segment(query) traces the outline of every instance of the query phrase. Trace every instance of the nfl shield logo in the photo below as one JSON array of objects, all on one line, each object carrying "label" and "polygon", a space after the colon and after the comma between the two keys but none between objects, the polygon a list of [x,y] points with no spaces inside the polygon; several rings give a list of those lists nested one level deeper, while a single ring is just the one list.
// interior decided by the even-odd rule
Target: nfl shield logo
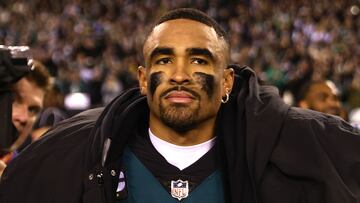
[{"label": "nfl shield logo", "polygon": [[189,186],[188,181],[183,181],[179,179],[180,180],[175,181],[171,181],[171,193],[172,197],[177,198],[179,201],[184,198],[188,197],[189,191]]}]

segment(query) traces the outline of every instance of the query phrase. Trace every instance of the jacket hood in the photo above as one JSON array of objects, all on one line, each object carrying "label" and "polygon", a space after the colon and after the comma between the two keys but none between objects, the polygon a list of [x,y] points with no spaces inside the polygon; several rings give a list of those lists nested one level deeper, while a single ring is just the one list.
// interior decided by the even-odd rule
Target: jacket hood
[{"label": "jacket hood", "polygon": [[[227,174],[227,178],[230,192],[231,202],[256,202],[256,192],[267,163],[276,144],[284,121],[289,108],[282,100],[276,88],[271,86],[260,85],[258,79],[252,69],[248,67],[240,67],[236,65],[229,66],[235,70],[235,81],[229,102],[222,106],[218,116],[217,132],[223,145],[223,150]],[[237,184],[240,182],[244,184]]]}]

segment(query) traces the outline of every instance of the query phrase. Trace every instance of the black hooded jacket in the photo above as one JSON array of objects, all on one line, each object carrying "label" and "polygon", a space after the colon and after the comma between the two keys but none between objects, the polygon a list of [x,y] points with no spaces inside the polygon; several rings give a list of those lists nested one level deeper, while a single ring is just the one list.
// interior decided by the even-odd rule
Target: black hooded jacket
[{"label": "black hooded jacket", "polygon": [[[360,203],[360,133],[342,120],[336,117],[315,112],[287,106],[278,95],[277,90],[272,87],[259,85],[256,76],[250,68],[239,68],[234,65],[236,81],[229,102],[221,106],[216,123],[216,130],[223,160],[222,164],[225,170],[225,178],[227,202],[270,203]],[[77,203],[81,202],[92,203],[114,203],[116,198],[115,193],[123,150],[135,130],[142,125],[147,125],[149,112],[146,98],[140,94],[138,89],[131,89],[113,100],[106,108],[93,109],[66,120],[48,132],[46,136],[31,145],[9,164],[2,177],[0,184],[0,203],[7,203],[65,203]]]}]

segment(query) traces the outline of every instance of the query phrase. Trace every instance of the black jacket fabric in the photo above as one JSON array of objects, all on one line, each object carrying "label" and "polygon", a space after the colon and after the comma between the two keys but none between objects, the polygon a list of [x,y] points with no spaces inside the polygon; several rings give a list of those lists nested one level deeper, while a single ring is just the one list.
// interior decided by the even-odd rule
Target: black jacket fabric
[{"label": "black jacket fabric", "polygon": [[[290,107],[283,103],[275,88],[259,85],[256,76],[250,68],[239,68],[234,66],[236,79],[229,103],[223,104],[217,117],[216,130],[221,149],[228,202],[266,203],[360,203],[360,133],[342,120],[336,117],[302,109]],[[0,183],[0,203],[41,203],[77,203],[81,202],[92,203],[116,202],[115,193],[123,150],[136,129],[148,125],[149,110],[145,97],[140,95],[138,89],[131,89],[115,99],[105,108],[90,110],[62,122],[41,139],[28,147],[7,166]]]}]

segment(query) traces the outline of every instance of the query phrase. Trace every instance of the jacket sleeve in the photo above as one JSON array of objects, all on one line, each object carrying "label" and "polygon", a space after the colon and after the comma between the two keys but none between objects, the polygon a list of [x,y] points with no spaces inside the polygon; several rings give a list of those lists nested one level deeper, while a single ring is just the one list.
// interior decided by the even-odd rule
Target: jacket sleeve
[{"label": "jacket sleeve", "polygon": [[316,128],[314,126],[314,131],[318,136],[319,141],[322,145],[323,149],[333,166],[343,183],[343,186],[347,188],[349,193],[360,203],[360,132],[349,124],[343,120],[337,117],[333,116],[329,116],[324,125]]},{"label": "jacket sleeve", "polygon": [[32,144],[17,156],[6,168],[0,182],[0,203],[24,202],[33,203],[38,202],[57,203],[64,202],[71,203],[80,202],[81,196],[81,192],[83,188],[82,184],[84,177],[83,167],[84,159],[84,153],[87,147],[90,132],[95,122],[94,117],[85,112],[62,122],[37,141]]},{"label": "jacket sleeve", "polygon": [[[290,111],[277,144],[271,156],[272,172],[264,177],[269,179],[266,184],[272,187],[285,188],[282,192],[296,196],[306,202],[347,203],[356,203],[360,202],[360,132],[341,119],[337,117],[306,110],[294,108]],[[292,193],[294,191],[298,192]]]}]

